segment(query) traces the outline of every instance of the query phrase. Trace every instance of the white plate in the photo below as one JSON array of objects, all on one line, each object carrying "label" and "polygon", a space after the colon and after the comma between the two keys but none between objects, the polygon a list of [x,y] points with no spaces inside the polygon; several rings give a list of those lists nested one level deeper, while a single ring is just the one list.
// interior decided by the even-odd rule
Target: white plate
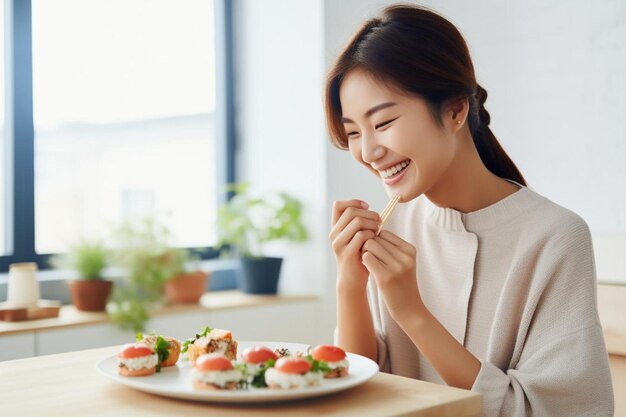
[{"label": "white plate", "polygon": [[[262,388],[254,388],[232,391],[197,391],[193,389],[191,375],[191,362],[179,360],[177,366],[162,368],[160,373],[144,377],[123,377],[118,374],[117,358],[113,355],[98,362],[97,369],[101,374],[115,381],[139,390],[163,396],[200,401],[241,403],[248,402],[273,402],[320,396],[348,389],[361,384],[375,376],[379,369],[377,364],[371,360],[359,355],[347,353],[347,358],[350,364],[348,376],[343,378],[329,379],[324,379],[320,386],[285,390]],[[238,351],[241,352],[248,347],[254,345],[262,345],[274,349],[278,347],[288,348],[293,355],[298,352],[307,353],[309,346],[302,344],[274,342],[239,342]]]}]

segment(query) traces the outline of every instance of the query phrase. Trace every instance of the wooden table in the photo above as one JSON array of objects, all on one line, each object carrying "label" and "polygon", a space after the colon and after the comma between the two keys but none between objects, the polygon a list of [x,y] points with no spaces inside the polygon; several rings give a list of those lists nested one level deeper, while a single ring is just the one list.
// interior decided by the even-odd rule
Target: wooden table
[{"label": "wooden table", "polygon": [[0,362],[0,415],[7,416],[63,415],[67,417],[78,416],[115,416],[152,417],[177,415],[210,417],[247,415],[262,416],[315,416],[319,415],[364,416],[407,416],[472,417],[480,415],[482,409],[481,396],[472,392],[383,373],[379,373],[371,381],[349,390],[323,397],[289,402],[240,405],[230,405],[179,400],[148,394],[117,383],[99,374],[96,370],[96,364],[100,359],[115,354],[120,346],[116,346],[12,361]]}]

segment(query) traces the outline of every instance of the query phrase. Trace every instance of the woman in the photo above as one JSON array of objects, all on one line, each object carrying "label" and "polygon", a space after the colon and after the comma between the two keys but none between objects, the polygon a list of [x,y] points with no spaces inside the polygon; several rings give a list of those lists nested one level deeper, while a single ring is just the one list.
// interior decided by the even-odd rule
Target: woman
[{"label": "woman", "polygon": [[337,344],[346,350],[375,359],[383,371],[481,392],[486,416],[608,416],[613,414],[613,397],[607,355],[596,307],[595,270],[589,228],[580,217],[527,188],[524,178],[489,129],[490,117],[484,106],[488,93],[477,83],[467,45],[456,28],[442,17],[421,7],[399,5],[386,8],[380,17],[367,21],[349,43],[327,75],[326,112],[332,143],[351,152],[354,158],[382,180],[389,196],[401,195],[401,201],[379,235],[380,217],[361,200],[335,202],[330,237],[338,268],[337,293]]}]

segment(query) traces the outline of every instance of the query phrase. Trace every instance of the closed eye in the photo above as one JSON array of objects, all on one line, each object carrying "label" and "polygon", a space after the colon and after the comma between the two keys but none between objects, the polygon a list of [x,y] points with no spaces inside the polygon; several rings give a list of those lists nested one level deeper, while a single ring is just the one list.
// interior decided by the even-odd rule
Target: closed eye
[{"label": "closed eye", "polygon": [[399,118],[399,116],[395,118],[384,122],[374,126],[376,127],[374,128],[378,129],[382,127],[384,127],[388,125]]},{"label": "closed eye", "polygon": [[348,138],[349,137],[353,137],[359,134],[357,133],[359,132],[353,131],[355,132],[351,132],[347,133]]}]

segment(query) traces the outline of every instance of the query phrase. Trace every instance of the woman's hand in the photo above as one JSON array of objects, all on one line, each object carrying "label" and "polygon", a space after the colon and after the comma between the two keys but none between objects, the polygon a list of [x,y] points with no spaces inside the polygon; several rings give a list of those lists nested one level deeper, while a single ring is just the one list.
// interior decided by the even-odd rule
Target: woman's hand
[{"label": "woman's hand", "polygon": [[398,322],[409,317],[415,317],[416,313],[423,316],[426,311],[419,292],[416,275],[416,248],[389,231],[383,230],[379,235],[367,240],[363,246],[362,262],[374,278],[391,316]]},{"label": "woman's hand", "polygon": [[336,201],[333,206],[332,227],[329,237],[332,243],[332,249],[336,258],[338,270],[338,284],[350,288],[365,289],[369,273],[367,269],[363,264],[361,257],[361,250],[365,242],[374,237],[380,223],[380,218],[377,212],[369,210],[367,203],[359,200],[349,200],[347,201]]}]

